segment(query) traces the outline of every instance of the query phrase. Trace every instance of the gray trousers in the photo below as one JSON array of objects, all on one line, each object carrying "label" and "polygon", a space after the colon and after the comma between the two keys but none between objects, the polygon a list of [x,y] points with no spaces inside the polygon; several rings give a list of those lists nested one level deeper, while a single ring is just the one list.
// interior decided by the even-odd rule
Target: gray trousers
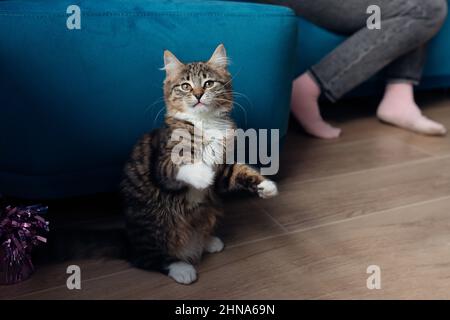
[{"label": "gray trousers", "polygon": [[[315,79],[321,88],[324,95],[331,101],[335,101],[385,67],[385,75],[388,81],[396,80],[409,81],[415,84],[419,83],[424,63],[426,50],[426,42],[432,38],[439,30],[447,15],[447,0],[296,0],[268,0],[263,2],[289,6],[300,16],[330,31],[349,36],[344,42],[327,55],[319,62],[310,68],[309,72]],[[378,5],[381,10],[381,29],[368,30],[367,21],[370,15],[365,12],[370,5]]]}]

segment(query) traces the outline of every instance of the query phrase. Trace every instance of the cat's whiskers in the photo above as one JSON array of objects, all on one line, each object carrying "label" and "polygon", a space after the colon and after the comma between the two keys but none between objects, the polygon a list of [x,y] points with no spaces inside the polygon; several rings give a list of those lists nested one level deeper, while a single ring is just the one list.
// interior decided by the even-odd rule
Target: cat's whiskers
[{"label": "cat's whiskers", "polygon": [[224,84],[223,85],[224,87],[230,83],[238,76],[242,69],[242,66],[235,74],[231,76],[230,80],[228,81]]},{"label": "cat's whiskers", "polygon": [[225,93],[230,93],[235,96],[238,97],[244,98],[251,106],[252,104],[250,100],[247,95],[244,94],[236,91],[225,91]]},{"label": "cat's whiskers", "polygon": [[244,114],[245,125],[247,128],[247,112],[243,106],[239,103],[235,101],[227,99],[221,98],[215,98],[215,100],[225,101],[228,102],[232,103],[232,104],[237,106],[242,110]]},{"label": "cat's whiskers", "polygon": [[164,111],[166,108],[164,105],[158,112],[153,121],[153,126],[155,126],[157,120],[162,111]]},{"label": "cat's whiskers", "polygon": [[153,102],[153,103],[146,107],[146,110],[145,108],[144,113],[148,112],[151,109],[156,105],[161,104],[159,103],[164,103],[164,96],[163,96],[161,97],[160,97]]}]

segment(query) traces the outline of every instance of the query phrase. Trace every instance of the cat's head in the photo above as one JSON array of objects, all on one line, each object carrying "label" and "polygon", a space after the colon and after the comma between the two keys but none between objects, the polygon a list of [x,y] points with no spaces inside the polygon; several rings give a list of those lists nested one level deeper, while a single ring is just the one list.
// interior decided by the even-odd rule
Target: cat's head
[{"label": "cat's head", "polygon": [[220,115],[228,114],[231,110],[233,105],[232,98],[232,93],[231,76],[227,69],[228,63],[225,48],[221,43],[216,49],[209,60],[205,62],[182,63],[168,49],[164,53],[164,69],[166,72],[166,78],[164,82],[164,94],[167,110],[167,114],[173,116],[185,116],[189,117],[210,114]]}]

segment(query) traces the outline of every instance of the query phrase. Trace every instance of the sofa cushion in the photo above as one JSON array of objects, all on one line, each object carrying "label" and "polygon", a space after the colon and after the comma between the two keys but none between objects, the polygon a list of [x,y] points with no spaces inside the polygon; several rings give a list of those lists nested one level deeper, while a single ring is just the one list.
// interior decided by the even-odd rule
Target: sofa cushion
[{"label": "sofa cushion", "polygon": [[[297,20],[290,9],[275,6],[213,1],[83,0],[29,1],[0,1],[0,192],[10,195],[31,198],[68,196],[114,190],[119,180],[123,164],[135,142],[141,134],[161,125],[164,114],[162,86],[164,72],[158,69],[163,65],[163,49],[169,49],[184,61],[206,60],[219,43],[224,43],[232,61],[231,70],[235,89],[243,95],[236,100],[241,107],[236,107],[233,115],[240,126],[246,128],[278,128],[282,137],[286,133],[289,110],[290,82],[292,78]],[[68,29],[66,23],[69,16],[65,10],[74,3],[81,9],[81,29]]]}]

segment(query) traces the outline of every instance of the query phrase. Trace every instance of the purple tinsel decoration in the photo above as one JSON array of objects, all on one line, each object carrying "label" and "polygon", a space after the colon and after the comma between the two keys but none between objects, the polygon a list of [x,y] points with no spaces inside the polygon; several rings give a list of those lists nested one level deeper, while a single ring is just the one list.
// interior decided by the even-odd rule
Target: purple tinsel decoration
[{"label": "purple tinsel decoration", "polygon": [[8,206],[2,210],[0,209],[0,284],[13,284],[24,280],[30,276],[34,271],[34,267],[31,260],[31,252],[33,248],[43,243],[46,243],[46,239],[43,235],[49,231],[49,222],[44,219],[41,215],[46,213],[48,208],[40,205],[35,205],[31,206],[19,207]]}]

